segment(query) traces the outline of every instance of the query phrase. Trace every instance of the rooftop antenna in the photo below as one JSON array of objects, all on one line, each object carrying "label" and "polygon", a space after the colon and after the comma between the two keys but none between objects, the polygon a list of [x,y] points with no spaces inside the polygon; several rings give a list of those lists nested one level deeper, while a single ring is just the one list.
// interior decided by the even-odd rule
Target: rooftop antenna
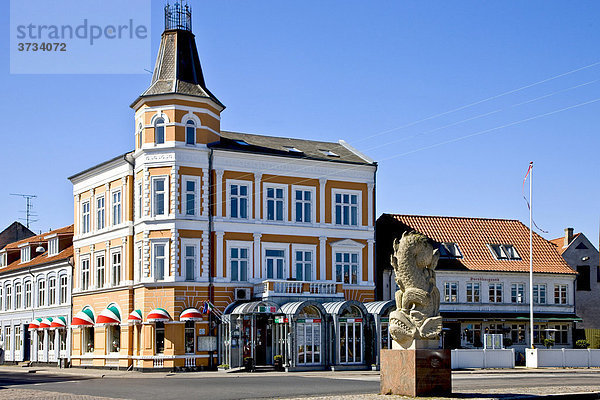
[{"label": "rooftop antenna", "polygon": [[20,212],[24,212],[26,216],[25,219],[21,218],[19,219],[21,220],[25,220],[26,222],[26,226],[29,230],[30,226],[30,222],[36,222],[39,220],[31,218],[37,216],[36,214],[32,212],[33,207],[32,200],[38,197],[36,195],[26,194],[9,194],[12,196],[16,196],[24,198],[26,201],[26,210]]}]

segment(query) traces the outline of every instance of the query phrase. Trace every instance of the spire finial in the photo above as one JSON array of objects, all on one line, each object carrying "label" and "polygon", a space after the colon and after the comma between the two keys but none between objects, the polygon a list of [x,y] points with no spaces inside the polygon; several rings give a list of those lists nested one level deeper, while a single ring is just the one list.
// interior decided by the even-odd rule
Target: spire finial
[{"label": "spire finial", "polygon": [[165,7],[165,30],[181,30],[192,31],[191,7],[186,0],[176,0],[172,6],[168,1]]}]

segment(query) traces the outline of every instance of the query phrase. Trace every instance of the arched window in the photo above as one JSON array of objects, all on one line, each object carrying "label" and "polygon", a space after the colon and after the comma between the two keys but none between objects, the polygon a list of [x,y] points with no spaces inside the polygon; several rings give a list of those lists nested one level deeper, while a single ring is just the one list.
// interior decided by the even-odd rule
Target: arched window
[{"label": "arched window", "polygon": [[188,120],[186,124],[186,144],[189,145],[195,145],[196,143],[196,126],[193,120]]},{"label": "arched window", "polygon": [[158,118],[155,122],[155,144],[161,144],[165,143],[165,120],[162,118]]}]

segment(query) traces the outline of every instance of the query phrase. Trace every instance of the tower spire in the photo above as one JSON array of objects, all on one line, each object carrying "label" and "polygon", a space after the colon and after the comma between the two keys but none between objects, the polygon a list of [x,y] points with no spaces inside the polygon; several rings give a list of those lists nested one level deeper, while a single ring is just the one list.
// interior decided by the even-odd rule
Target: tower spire
[{"label": "tower spire", "polygon": [[176,0],[173,5],[167,2],[165,9],[165,31],[172,30],[183,30],[187,31],[192,32],[191,8],[187,2],[182,0]]}]

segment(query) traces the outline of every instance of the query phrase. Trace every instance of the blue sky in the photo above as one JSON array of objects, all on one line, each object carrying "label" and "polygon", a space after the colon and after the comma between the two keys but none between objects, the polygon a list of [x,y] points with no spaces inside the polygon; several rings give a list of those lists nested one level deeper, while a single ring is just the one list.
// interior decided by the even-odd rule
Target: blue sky
[{"label": "blue sky", "polygon": [[[598,176],[600,139],[596,133],[600,117],[600,66],[598,16],[600,3],[592,1],[385,1],[369,2],[349,0],[288,2],[254,0],[209,2],[192,0],[194,30],[208,87],[228,107],[222,114],[222,129],[272,135],[336,141],[342,138],[379,162],[377,211],[412,214],[515,218],[528,223],[528,211],[522,196],[522,182],[529,161],[535,161],[534,190],[534,218],[549,238],[561,236],[564,228],[570,225],[597,243],[600,217]],[[0,86],[4,89],[0,101],[4,122],[0,158],[1,181],[0,204],[0,228],[20,217],[25,201],[8,193],[36,193],[35,209],[40,220],[32,225],[36,231],[64,226],[72,222],[72,186],[66,177],[133,148],[133,112],[128,106],[149,84],[151,75],[141,70],[139,75],[10,75],[8,53],[8,2],[3,2],[2,26]],[[154,60],[163,27],[162,0],[152,0],[152,60]]]}]

